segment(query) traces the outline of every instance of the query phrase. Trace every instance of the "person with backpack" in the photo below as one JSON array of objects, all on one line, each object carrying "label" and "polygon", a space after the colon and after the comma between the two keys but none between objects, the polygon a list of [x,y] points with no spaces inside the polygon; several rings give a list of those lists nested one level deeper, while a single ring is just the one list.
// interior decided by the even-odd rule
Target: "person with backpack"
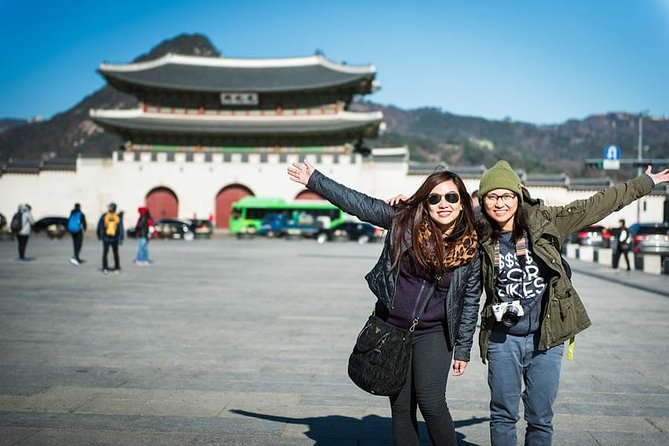
[{"label": "person with backpack", "polygon": [[20,261],[27,261],[28,259],[25,255],[27,244],[32,231],[32,227],[35,223],[30,211],[31,211],[30,204],[22,204],[18,206],[18,211],[14,215],[10,224],[10,228],[13,234],[15,234],[18,242],[18,252]]},{"label": "person with backpack", "polygon": [[97,238],[103,242],[102,271],[105,274],[109,274],[108,257],[109,248],[111,247],[114,258],[114,271],[119,274],[121,270],[119,259],[118,247],[124,237],[123,221],[120,215],[116,213],[117,207],[115,203],[109,203],[107,212],[101,215],[97,227]]},{"label": "person with backpack", "polygon": [[83,262],[80,258],[80,252],[82,247],[84,234],[87,227],[85,215],[82,211],[79,203],[75,203],[74,208],[71,212],[68,219],[67,230],[72,235],[74,254],[69,260],[72,265],[78,266]]}]

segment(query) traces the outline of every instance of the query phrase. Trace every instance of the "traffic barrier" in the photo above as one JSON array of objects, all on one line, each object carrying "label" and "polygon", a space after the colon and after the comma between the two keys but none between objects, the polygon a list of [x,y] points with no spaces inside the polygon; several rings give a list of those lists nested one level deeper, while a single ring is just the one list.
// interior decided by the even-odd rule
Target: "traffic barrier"
[{"label": "traffic barrier", "polygon": [[612,266],[613,262],[613,250],[611,249],[601,248],[597,250],[597,263],[607,266]]},{"label": "traffic barrier", "polygon": [[578,256],[579,260],[592,263],[594,260],[594,248],[591,246],[580,246],[578,250]]},{"label": "traffic barrier", "polygon": [[[597,263],[603,266],[613,267],[613,250],[606,248],[597,248],[590,246],[582,246],[575,244],[567,244],[563,246],[563,251],[566,258],[571,258],[593,263]],[[642,271],[649,274],[660,275],[669,275],[669,256],[651,255],[635,255],[631,252],[630,261],[633,270]],[[621,258],[623,265],[625,260]]]},{"label": "traffic barrier", "polygon": [[643,272],[651,274],[659,275],[663,273],[663,260],[661,256],[657,255],[644,255],[642,260],[643,264]]}]

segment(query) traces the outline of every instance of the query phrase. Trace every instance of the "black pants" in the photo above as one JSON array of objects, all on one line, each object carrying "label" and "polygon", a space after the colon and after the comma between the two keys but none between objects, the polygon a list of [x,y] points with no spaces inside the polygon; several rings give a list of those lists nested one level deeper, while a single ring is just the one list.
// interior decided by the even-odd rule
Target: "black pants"
[{"label": "black pants", "polygon": [[432,443],[437,446],[456,446],[457,442],[454,425],[445,398],[447,380],[450,369],[452,353],[448,348],[447,341],[443,332],[414,335],[412,353],[412,365],[409,370],[405,384],[398,395],[390,398],[392,417],[393,444],[397,446],[419,446],[417,414],[416,409],[419,408],[425,420]]},{"label": "black pants", "polygon": [[112,248],[114,260],[114,265],[115,265],[114,269],[120,270],[120,266],[118,250],[118,241],[103,241],[103,251],[102,264],[103,270],[108,270],[108,252],[110,247]]},{"label": "black pants", "polygon": [[17,233],[18,251],[19,256],[20,260],[25,258],[25,253],[29,237],[29,235],[18,235]]},{"label": "black pants", "polygon": [[621,255],[622,253],[624,257],[627,267],[628,272],[630,269],[630,264],[628,255],[629,251],[628,249],[624,249],[619,246],[621,245],[618,245],[614,254],[613,265],[613,269],[618,268]]},{"label": "black pants", "polygon": [[79,231],[81,232],[71,234],[72,236],[73,243],[74,255],[73,257],[78,261],[80,261],[80,252],[82,247],[83,241],[83,231]]}]

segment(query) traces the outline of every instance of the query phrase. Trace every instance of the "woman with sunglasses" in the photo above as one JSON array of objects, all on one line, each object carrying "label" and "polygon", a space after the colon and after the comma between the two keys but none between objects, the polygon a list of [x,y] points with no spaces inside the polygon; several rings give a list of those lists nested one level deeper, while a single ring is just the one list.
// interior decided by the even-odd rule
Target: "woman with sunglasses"
[{"label": "woman with sunglasses", "polygon": [[516,424],[519,419],[519,403],[522,398],[527,426],[524,444],[534,446],[551,445],[553,405],[558,392],[561,363],[565,342],[590,325],[588,315],[570,280],[570,273],[560,254],[561,244],[573,231],[596,222],[649,193],[655,185],[669,180],[669,169],[653,175],[650,165],[645,173],[637,178],[599,192],[587,199],[575,201],[564,206],[547,206],[530,197],[517,174],[506,161],[500,161],[482,175],[479,188],[484,225],[480,234],[482,249],[482,275],[486,298],[481,314],[480,347],[483,360],[488,362],[488,382],[491,394],[490,409],[490,433],[492,446],[517,446]]},{"label": "woman with sunglasses", "polygon": [[448,370],[453,358],[453,376],[462,375],[467,367],[476,324],[480,294],[480,264],[471,200],[461,179],[454,173],[443,170],[431,174],[411,197],[394,207],[380,199],[373,198],[344,186],[327,177],[307,161],[288,166],[288,174],[291,180],[305,185],[348,213],[389,231],[379,261],[365,278],[376,299],[375,314],[383,320],[400,328],[409,328],[419,305],[433,286],[434,290],[413,335],[411,365],[404,385],[397,395],[390,396],[393,440],[394,445],[410,446],[419,444],[416,408],[420,409],[434,445],[457,445],[455,429],[445,398]]}]

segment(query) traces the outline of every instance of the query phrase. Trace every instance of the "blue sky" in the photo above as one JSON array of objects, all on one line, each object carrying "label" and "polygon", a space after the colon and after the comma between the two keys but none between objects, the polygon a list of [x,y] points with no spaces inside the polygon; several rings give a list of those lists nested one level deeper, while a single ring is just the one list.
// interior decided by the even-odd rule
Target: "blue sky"
[{"label": "blue sky", "polygon": [[0,117],[49,117],[68,109],[105,84],[95,70],[101,62],[126,63],[166,39],[182,33],[204,33],[224,56],[239,58],[306,56],[320,50],[333,61],[375,65],[382,89],[367,99],[404,108],[435,106],[451,113],[497,119],[507,118],[540,124],[553,123],[600,113],[622,111],[669,115],[669,0],[424,0],[402,1],[352,0],[211,0],[130,0],[102,1],[0,0],[0,98]]}]

